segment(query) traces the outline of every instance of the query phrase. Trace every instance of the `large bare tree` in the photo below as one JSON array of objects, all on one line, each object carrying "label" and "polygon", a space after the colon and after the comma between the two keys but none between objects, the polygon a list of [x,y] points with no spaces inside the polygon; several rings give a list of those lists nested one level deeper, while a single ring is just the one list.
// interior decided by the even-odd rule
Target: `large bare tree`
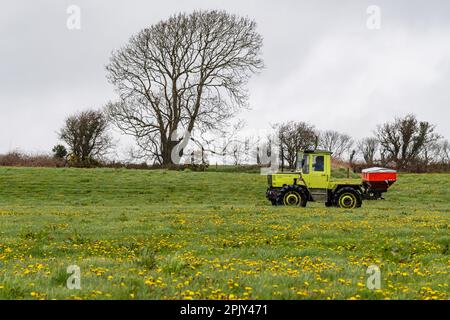
[{"label": "large bare tree", "polygon": [[65,124],[59,133],[59,138],[67,144],[70,150],[71,155],[74,161],[81,165],[87,165],[91,164],[92,160],[97,160],[105,156],[112,146],[112,139],[108,132],[108,122],[104,113],[100,111],[92,110],[88,110],[70,116],[66,119]]},{"label": "large bare tree", "polygon": [[141,31],[132,37],[126,45],[113,53],[109,63],[106,67],[109,81],[113,84],[120,97],[118,102],[108,104],[107,109],[111,118],[124,133],[134,136],[141,150],[161,164],[172,165],[171,152],[180,140],[175,138],[178,131],[213,130],[224,126],[239,108],[247,106],[247,96],[246,85],[251,76],[263,68],[263,61],[261,57],[262,37],[256,32],[256,23],[250,19],[230,14],[223,11],[197,11],[190,14],[178,14]]}]

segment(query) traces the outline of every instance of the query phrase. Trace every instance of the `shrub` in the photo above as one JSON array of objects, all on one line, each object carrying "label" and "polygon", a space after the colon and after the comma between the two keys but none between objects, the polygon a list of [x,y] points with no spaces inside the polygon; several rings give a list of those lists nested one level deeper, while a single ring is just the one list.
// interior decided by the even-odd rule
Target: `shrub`
[{"label": "shrub", "polygon": [[59,144],[55,146],[54,147],[52,150],[53,153],[55,158],[61,159],[65,159],[68,154],[67,150],[64,145]]},{"label": "shrub", "polygon": [[14,151],[0,156],[0,166],[7,166],[30,167],[65,167],[65,161],[61,159],[56,158],[49,155],[42,154],[40,155],[30,155],[22,153],[18,151]]}]

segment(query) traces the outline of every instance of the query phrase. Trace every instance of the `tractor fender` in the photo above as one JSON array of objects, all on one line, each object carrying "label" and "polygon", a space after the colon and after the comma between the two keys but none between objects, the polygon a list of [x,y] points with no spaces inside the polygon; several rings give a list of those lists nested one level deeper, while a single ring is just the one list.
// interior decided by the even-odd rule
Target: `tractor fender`
[{"label": "tractor fender", "polygon": [[333,189],[332,193],[335,194],[341,189],[344,188],[351,188],[357,191],[362,195],[364,194],[364,192],[362,188],[362,185],[357,185],[343,184],[339,184]]}]

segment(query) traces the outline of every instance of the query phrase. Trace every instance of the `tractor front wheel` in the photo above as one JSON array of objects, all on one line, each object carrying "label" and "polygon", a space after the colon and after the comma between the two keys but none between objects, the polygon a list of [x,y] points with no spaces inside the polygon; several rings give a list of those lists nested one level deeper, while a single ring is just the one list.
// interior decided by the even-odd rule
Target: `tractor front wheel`
[{"label": "tractor front wheel", "polygon": [[287,186],[283,188],[282,189],[279,194],[277,199],[277,203],[280,205],[291,206],[297,206],[306,207],[307,201],[307,197],[304,191],[304,190],[297,186]]},{"label": "tractor front wheel", "polygon": [[350,209],[357,208],[361,207],[362,203],[362,198],[360,193],[356,190],[352,188],[346,187],[337,191],[336,195],[335,196],[335,205],[341,208]]}]

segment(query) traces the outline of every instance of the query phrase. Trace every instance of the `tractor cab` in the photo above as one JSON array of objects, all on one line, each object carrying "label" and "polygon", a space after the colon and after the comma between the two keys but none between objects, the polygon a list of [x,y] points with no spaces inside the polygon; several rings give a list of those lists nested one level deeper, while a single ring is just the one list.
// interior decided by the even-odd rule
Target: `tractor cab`
[{"label": "tractor cab", "polygon": [[298,158],[297,170],[301,173],[302,178],[304,182],[309,189],[325,189],[330,181],[331,171],[331,152],[327,151],[319,150],[306,150],[300,152]]}]

